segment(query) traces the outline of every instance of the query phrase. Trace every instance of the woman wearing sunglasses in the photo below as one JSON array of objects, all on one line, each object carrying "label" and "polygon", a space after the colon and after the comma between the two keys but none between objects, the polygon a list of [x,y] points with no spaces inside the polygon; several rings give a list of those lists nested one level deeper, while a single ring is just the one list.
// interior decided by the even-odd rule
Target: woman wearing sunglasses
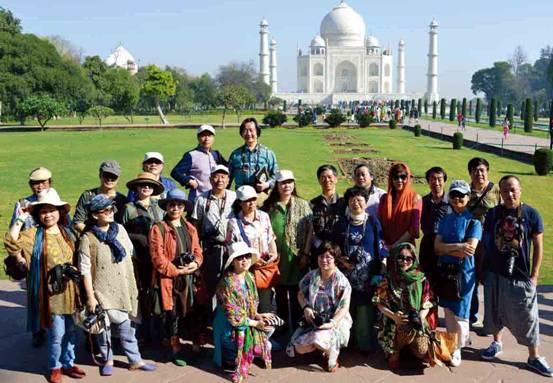
[{"label": "woman wearing sunglasses", "polygon": [[449,202],[454,212],[447,215],[440,221],[436,238],[434,244],[436,253],[439,257],[437,272],[437,282],[436,287],[440,306],[444,307],[446,328],[448,332],[457,334],[457,347],[452,356],[451,365],[455,367],[461,365],[461,349],[467,343],[469,335],[469,317],[472,294],[476,283],[474,254],[482,233],[482,225],[467,209],[471,191],[470,187],[464,180],[456,180],[451,183],[449,190]]},{"label": "woman wearing sunglasses", "polygon": [[389,249],[400,243],[405,242],[415,244],[415,240],[419,237],[420,219],[422,207],[422,198],[412,188],[412,174],[406,163],[398,162],[392,165],[389,171],[387,192],[381,199],[378,210],[378,217],[382,226],[384,242]]}]

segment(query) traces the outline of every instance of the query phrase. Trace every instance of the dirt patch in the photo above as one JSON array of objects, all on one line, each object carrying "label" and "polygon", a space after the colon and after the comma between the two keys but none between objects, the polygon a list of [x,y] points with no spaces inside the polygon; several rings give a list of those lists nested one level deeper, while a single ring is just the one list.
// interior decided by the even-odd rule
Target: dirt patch
[{"label": "dirt patch", "polygon": [[338,149],[334,149],[334,153],[337,154],[354,154],[373,153],[378,153],[378,151],[374,149],[370,148],[342,148]]},{"label": "dirt patch", "polygon": [[353,136],[345,134],[327,134],[322,137],[325,139],[325,140],[330,142],[333,141],[340,141],[351,140],[355,139]]},{"label": "dirt patch", "polygon": [[334,148],[335,147],[371,147],[374,145],[364,143],[346,142],[338,142],[336,143],[331,143],[330,146]]},{"label": "dirt patch", "polygon": [[[384,158],[376,158],[360,157],[358,158],[339,158],[338,161],[341,171],[347,177],[352,175],[355,167],[360,164],[368,164],[370,171],[375,183],[380,187],[386,189],[389,170],[395,160]],[[413,183],[426,183],[424,177],[413,175]]]}]

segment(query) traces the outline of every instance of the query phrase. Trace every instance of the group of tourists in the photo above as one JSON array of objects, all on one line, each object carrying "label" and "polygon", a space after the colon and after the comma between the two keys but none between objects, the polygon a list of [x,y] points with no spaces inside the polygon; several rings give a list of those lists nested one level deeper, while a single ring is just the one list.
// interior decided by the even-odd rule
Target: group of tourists
[{"label": "group of tourists", "polygon": [[[553,375],[544,357],[539,355],[539,322],[536,290],[543,253],[543,220],[535,209],[521,201],[522,182],[514,175],[504,175],[496,185],[488,179],[489,163],[481,157],[468,162],[469,182],[454,180],[446,188],[447,172],[439,166],[425,172],[430,191],[423,198],[412,188],[413,174],[406,162],[394,162],[389,169],[386,191],[375,185],[368,163],[357,165],[352,175],[354,184],[341,195],[337,192],[338,170],[331,164],[322,164],[315,172],[322,193],[309,201],[301,197],[293,170],[279,169],[274,151],[259,142],[262,131],[254,117],[243,120],[239,132],[244,141],[227,159],[213,148],[216,130],[204,124],[197,131],[198,146],[185,154],[170,173],[179,185],[162,174],[166,162],[160,152],[145,153],[140,174],[126,183],[127,196],[117,188],[121,170],[116,160],[103,161],[99,168],[99,186],[83,191],[70,218],[70,204],[62,200],[54,187],[52,172],[41,166],[28,175],[32,194],[18,201],[4,242],[9,256],[5,262],[9,276],[27,281],[27,329],[33,333],[33,344],[38,347],[47,338],[49,382],[60,383],[63,375],[82,379],[86,372],[74,363],[79,326],[86,331],[89,348],[102,376],[114,374],[111,333],[116,332],[131,370],[154,371],[156,366],[143,360],[139,350],[157,340],[166,347],[175,365],[185,367],[184,338],[192,342],[192,352],[200,352],[208,342],[214,346],[213,359],[216,365],[230,371],[233,382],[246,380],[255,357],[262,358],[267,368],[271,368],[271,353],[283,349],[290,356],[319,351],[330,373],[338,369],[341,349],[348,347],[368,356],[382,349],[391,369],[399,368],[404,352],[430,366],[445,364],[460,366],[471,328],[493,335],[493,343],[480,354],[484,360],[493,360],[503,351],[502,330],[507,327],[519,343],[529,348],[528,366],[545,376]],[[484,319],[478,318],[478,285],[484,285]],[[438,306],[443,307],[445,330],[438,328]],[[424,234],[416,250],[420,231]]]}]

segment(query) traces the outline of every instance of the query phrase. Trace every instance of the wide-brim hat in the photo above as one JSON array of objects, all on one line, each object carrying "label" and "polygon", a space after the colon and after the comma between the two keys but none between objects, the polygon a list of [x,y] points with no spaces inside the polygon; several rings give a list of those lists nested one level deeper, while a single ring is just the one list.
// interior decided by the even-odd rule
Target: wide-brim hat
[{"label": "wide-brim hat", "polygon": [[50,205],[58,207],[63,207],[67,214],[71,208],[70,204],[66,202],[61,200],[57,191],[53,188],[49,188],[47,191],[38,195],[38,200],[31,203],[27,209],[29,212],[33,212],[36,207],[42,205]]},{"label": "wide-brim hat", "polygon": [[138,174],[136,178],[130,181],[128,181],[126,185],[129,190],[135,189],[138,185],[147,184],[152,186],[154,191],[152,195],[158,195],[164,192],[164,187],[162,183],[157,180],[155,176],[151,173],[147,172],[143,172]]},{"label": "wide-brim hat", "polygon": [[166,198],[162,199],[159,200],[159,206],[164,210],[166,210],[167,203],[171,201],[178,201],[183,202],[187,207],[188,205],[187,197],[185,192],[177,188],[174,188],[167,193]]},{"label": "wide-brim hat", "polygon": [[229,256],[225,264],[224,269],[226,270],[232,263],[234,259],[243,255],[250,254],[252,255],[252,265],[256,264],[258,260],[258,253],[256,249],[249,247],[245,242],[239,241],[241,242],[235,242],[228,246]]}]

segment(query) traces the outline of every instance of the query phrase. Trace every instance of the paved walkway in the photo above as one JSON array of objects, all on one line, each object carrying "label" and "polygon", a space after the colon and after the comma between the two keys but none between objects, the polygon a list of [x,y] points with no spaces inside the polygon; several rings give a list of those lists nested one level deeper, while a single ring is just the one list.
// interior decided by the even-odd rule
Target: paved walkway
[{"label": "paved walkway", "polygon": [[504,148],[513,151],[533,154],[536,148],[543,147],[549,148],[550,143],[549,139],[517,134],[513,133],[509,133],[508,138],[504,139],[502,132],[494,130],[482,128],[467,126],[465,130],[457,129],[457,124],[451,124],[442,122],[425,120],[420,120],[421,129],[437,133],[441,133],[448,136],[451,136],[458,131],[462,132],[465,139],[477,142],[500,147],[503,145]]},{"label": "paved walkway", "polygon": [[[423,369],[410,361],[406,361],[406,367],[395,372],[388,371],[384,357],[379,353],[364,358],[352,351],[345,351],[340,357],[342,368],[335,374],[324,373],[321,359],[315,354],[290,359],[282,352],[275,352],[273,370],[265,370],[255,366],[254,371],[257,376],[247,380],[252,383],[284,382],[289,383],[316,382],[422,382],[426,383],[441,382],[540,382],[553,381],[529,371],[525,367],[527,352],[524,347],[516,345],[509,333],[505,340],[505,350],[500,359],[492,363],[481,361],[477,352],[489,344],[491,338],[478,336],[472,333],[473,345],[464,352],[462,365],[457,368],[439,367]],[[20,284],[8,281],[0,281],[0,383],[44,383],[47,357],[45,348],[33,349],[30,344],[30,335],[25,332],[25,294]],[[215,369],[208,356],[191,361],[191,366],[180,368],[167,361],[167,356],[163,350],[156,349],[143,353],[144,358],[156,361],[158,368],[155,373],[131,372],[126,369],[126,359],[120,355],[116,357],[116,368],[112,377],[100,377],[97,369],[87,357],[82,344],[77,347],[77,362],[87,371],[87,377],[80,382],[112,382],[123,383],[144,382],[167,383],[189,383],[226,382],[226,376]],[[553,286],[546,286],[539,289],[542,341],[541,353],[553,363]],[[64,376],[64,382],[72,382],[70,378]]]}]

